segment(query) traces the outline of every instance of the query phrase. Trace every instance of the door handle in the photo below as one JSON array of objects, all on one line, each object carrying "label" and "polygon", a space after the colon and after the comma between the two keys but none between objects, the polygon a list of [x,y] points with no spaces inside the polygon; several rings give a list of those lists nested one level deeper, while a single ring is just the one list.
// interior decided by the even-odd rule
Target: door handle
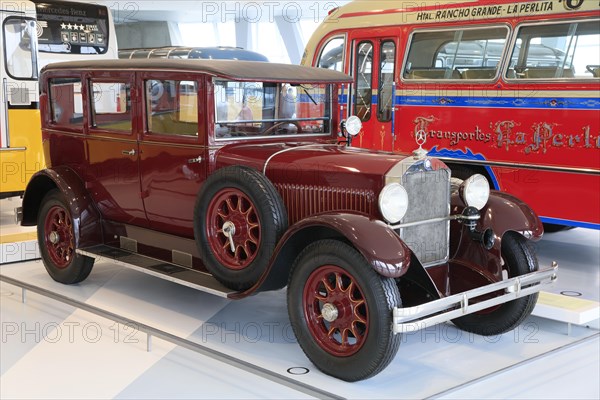
[{"label": "door handle", "polygon": [[190,159],[188,159],[188,163],[190,164],[197,163],[201,163],[202,161],[202,156],[198,156],[198,157]]},{"label": "door handle", "polygon": [[123,150],[122,153],[123,155],[134,156],[136,155],[136,150],[134,149],[130,149],[132,150],[127,151],[129,150]]}]

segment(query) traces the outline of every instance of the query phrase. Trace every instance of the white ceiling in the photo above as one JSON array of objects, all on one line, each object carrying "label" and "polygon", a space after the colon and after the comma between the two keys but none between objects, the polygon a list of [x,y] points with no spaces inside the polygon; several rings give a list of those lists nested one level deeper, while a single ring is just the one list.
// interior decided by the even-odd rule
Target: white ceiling
[{"label": "white ceiling", "polygon": [[231,0],[209,1],[184,0],[164,1],[142,0],[135,1],[119,0],[101,0],[97,2],[110,6],[116,23],[124,23],[136,21],[160,21],[183,22],[223,22],[227,20],[246,21],[253,23],[258,22],[273,22],[274,18],[280,16],[291,22],[295,22],[300,18],[321,21],[330,9],[348,2],[349,1],[310,0],[280,1],[263,1]]}]

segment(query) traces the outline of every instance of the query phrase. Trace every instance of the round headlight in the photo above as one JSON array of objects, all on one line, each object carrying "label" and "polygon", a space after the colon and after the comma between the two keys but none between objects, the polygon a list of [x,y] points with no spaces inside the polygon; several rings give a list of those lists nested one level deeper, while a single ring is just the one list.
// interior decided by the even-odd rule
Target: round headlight
[{"label": "round headlight", "polygon": [[355,136],[359,134],[362,128],[362,122],[359,117],[355,116],[350,116],[345,122],[345,129],[347,133],[351,136]]},{"label": "round headlight", "polygon": [[386,221],[392,224],[398,223],[403,218],[407,211],[408,207],[408,195],[404,187],[397,183],[391,183],[384,187],[379,196],[379,207],[382,215]]},{"label": "round headlight", "polygon": [[482,174],[474,174],[465,180],[462,185],[460,191],[462,199],[466,204],[468,206],[474,207],[480,210],[487,204],[490,193],[490,188],[487,180]]}]

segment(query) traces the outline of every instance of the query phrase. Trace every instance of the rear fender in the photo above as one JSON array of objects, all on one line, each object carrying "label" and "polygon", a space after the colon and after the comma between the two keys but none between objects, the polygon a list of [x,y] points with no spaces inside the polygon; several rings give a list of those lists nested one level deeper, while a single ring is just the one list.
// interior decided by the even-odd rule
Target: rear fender
[{"label": "rear fender", "polygon": [[270,266],[260,282],[251,291],[275,290],[284,287],[287,283],[290,270],[294,260],[308,244],[319,240],[330,239],[342,240],[356,248],[363,256],[374,270],[383,276],[391,278],[398,278],[406,273],[410,264],[411,256],[411,251],[395,232],[382,222],[362,215],[341,213],[323,214],[304,219],[290,227],[281,240],[275,252]]},{"label": "rear fender", "polygon": [[57,189],[63,193],[73,220],[76,244],[77,248],[95,244],[102,243],[101,218],[84,184],[76,173],[71,169],[65,166],[41,170],[33,176],[28,184],[24,194],[22,207],[23,217],[22,226],[33,226],[37,224],[38,214],[44,196],[53,189]]}]

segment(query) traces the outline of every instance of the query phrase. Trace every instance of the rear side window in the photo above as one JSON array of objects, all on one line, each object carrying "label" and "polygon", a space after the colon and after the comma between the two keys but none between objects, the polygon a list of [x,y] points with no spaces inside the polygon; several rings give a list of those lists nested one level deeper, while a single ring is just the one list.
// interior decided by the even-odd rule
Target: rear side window
[{"label": "rear side window", "polygon": [[130,84],[126,82],[98,82],[91,80],[91,85],[92,128],[121,132],[131,132],[132,128],[131,101],[130,92]]},{"label": "rear side window", "polygon": [[50,118],[52,124],[64,127],[82,130],[83,126],[83,114],[81,84],[81,80],[77,78],[59,78],[57,79],[50,79],[49,84],[50,110]]},{"label": "rear side window", "polygon": [[523,26],[519,28],[516,42],[513,48],[510,65],[506,77],[510,79],[541,79],[545,80],[560,79],[587,79],[600,78],[600,21],[579,21],[579,22],[548,24],[532,26]]},{"label": "rear side window", "polygon": [[412,35],[408,54],[403,73],[404,79],[413,80],[491,80],[497,76],[504,52],[509,31],[507,27],[487,27],[478,29],[457,29],[445,31],[425,32],[417,32]]},{"label": "rear side window", "polygon": [[198,94],[197,83],[193,81],[163,80],[153,80],[145,80],[147,127],[149,133],[168,135],[173,135],[198,136]]}]

